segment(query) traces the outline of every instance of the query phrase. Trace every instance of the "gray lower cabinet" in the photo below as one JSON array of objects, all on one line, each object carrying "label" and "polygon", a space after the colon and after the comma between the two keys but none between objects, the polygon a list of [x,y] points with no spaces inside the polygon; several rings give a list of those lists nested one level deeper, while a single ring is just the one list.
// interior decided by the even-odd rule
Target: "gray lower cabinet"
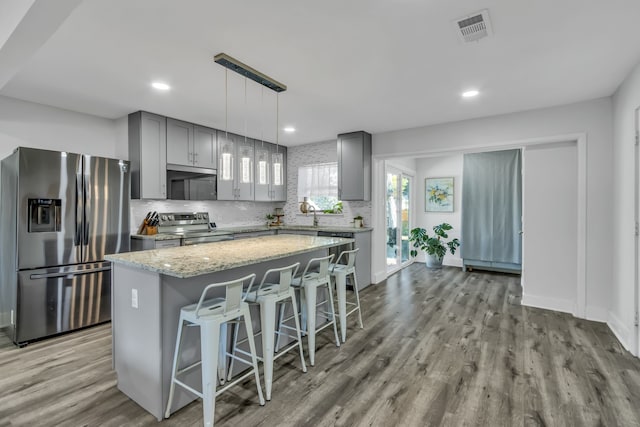
[{"label": "gray lower cabinet", "polygon": [[348,201],[367,201],[371,200],[371,165],[372,143],[371,135],[363,131],[348,133],[338,135],[337,146],[338,168],[338,199]]},{"label": "gray lower cabinet", "polygon": [[264,231],[258,231],[241,233],[237,233],[233,234],[234,240],[264,236],[272,235],[276,234],[276,230],[266,230]]},{"label": "gray lower cabinet", "polygon": [[140,239],[136,238],[131,238],[131,251],[137,251],[146,250],[167,248],[172,247],[176,247],[181,245],[181,241],[179,238],[175,239],[163,240],[157,240],[149,238]]},{"label": "gray lower cabinet", "polygon": [[131,169],[131,199],[166,199],[166,193],[166,117],[139,111],[128,116],[129,148],[129,157]]},{"label": "gray lower cabinet", "polygon": [[212,169],[217,168],[217,134],[215,129],[199,126],[194,124],[173,119],[167,117],[167,163],[184,166],[191,166]]},{"label": "gray lower cabinet", "polygon": [[278,230],[278,234],[287,234],[306,235],[317,236],[318,232],[317,231],[303,230],[288,230],[280,229],[282,230]]},{"label": "gray lower cabinet", "polygon": [[235,134],[220,131],[218,135],[218,200],[235,200],[250,201],[254,200],[254,140],[246,137]]},{"label": "gray lower cabinet", "polygon": [[255,201],[286,201],[286,147],[260,141],[255,141],[255,159],[254,163],[255,171],[254,175],[255,179]]},{"label": "gray lower cabinet", "polygon": [[[346,237],[355,239],[355,248],[359,248],[358,254],[356,258],[356,272],[358,284],[358,289],[363,289],[371,284],[371,254],[372,250],[371,243],[371,232],[367,231],[350,233],[340,229],[335,236],[338,237]],[[315,231],[311,230],[279,229],[277,233],[282,234],[315,235],[328,236],[332,236],[333,232],[325,230]],[[334,263],[342,251],[351,250],[351,245],[345,245],[331,248],[330,253],[334,254]],[[343,263],[347,261],[344,259],[339,262]]]}]

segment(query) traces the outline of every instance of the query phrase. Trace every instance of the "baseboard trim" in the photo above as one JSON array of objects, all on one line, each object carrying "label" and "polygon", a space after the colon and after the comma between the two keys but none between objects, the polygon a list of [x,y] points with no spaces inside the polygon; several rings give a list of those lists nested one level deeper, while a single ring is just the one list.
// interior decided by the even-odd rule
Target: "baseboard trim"
[{"label": "baseboard trim", "polygon": [[372,276],[372,280],[374,284],[377,284],[385,280],[388,276],[387,272],[383,270],[383,271],[374,272]]},{"label": "baseboard trim", "polygon": [[568,313],[574,315],[575,313],[575,302],[570,300],[536,296],[530,295],[523,293],[521,305],[525,306],[544,309]]},{"label": "baseboard trim", "polygon": [[624,348],[633,354],[637,356],[632,348],[631,342],[632,342],[630,329],[612,312],[609,310],[607,324],[609,328],[613,333]]},{"label": "baseboard trim", "polygon": [[608,311],[604,308],[591,306],[587,306],[585,314],[587,320],[595,321],[600,322],[606,323],[609,319],[609,315]]},{"label": "baseboard trim", "polygon": [[457,267],[463,268],[463,263],[462,259],[458,258],[454,258],[450,259],[446,257],[445,257],[443,261],[443,265]]}]

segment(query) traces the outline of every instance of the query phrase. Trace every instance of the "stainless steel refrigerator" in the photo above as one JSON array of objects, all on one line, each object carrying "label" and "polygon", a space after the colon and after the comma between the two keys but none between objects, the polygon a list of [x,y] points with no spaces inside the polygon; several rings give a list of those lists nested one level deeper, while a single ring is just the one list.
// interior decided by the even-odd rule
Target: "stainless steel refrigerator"
[{"label": "stainless steel refrigerator", "polygon": [[105,254],[129,251],[129,216],[130,182],[129,165],[127,161],[70,153],[20,147],[1,163],[0,250],[0,313],[13,341],[19,345],[45,337],[107,321],[111,318],[111,272],[109,262],[104,261]]}]

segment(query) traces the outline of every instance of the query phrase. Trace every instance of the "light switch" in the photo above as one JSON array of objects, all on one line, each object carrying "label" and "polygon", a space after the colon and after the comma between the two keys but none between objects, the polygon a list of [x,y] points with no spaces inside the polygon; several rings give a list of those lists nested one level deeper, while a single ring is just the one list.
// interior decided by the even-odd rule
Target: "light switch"
[{"label": "light switch", "polygon": [[131,297],[131,302],[132,308],[138,308],[138,293],[137,289],[133,288],[132,290]]}]

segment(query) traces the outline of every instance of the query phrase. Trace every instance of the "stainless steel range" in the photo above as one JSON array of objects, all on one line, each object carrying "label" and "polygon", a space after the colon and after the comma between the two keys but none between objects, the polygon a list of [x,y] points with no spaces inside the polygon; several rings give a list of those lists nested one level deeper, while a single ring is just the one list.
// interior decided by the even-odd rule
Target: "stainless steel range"
[{"label": "stainless steel range", "polygon": [[159,213],[158,233],[179,235],[181,238],[181,244],[183,246],[196,244],[222,241],[227,240],[233,240],[233,233],[216,230],[215,225],[210,223],[209,214],[206,212],[182,212],[170,213]]}]

